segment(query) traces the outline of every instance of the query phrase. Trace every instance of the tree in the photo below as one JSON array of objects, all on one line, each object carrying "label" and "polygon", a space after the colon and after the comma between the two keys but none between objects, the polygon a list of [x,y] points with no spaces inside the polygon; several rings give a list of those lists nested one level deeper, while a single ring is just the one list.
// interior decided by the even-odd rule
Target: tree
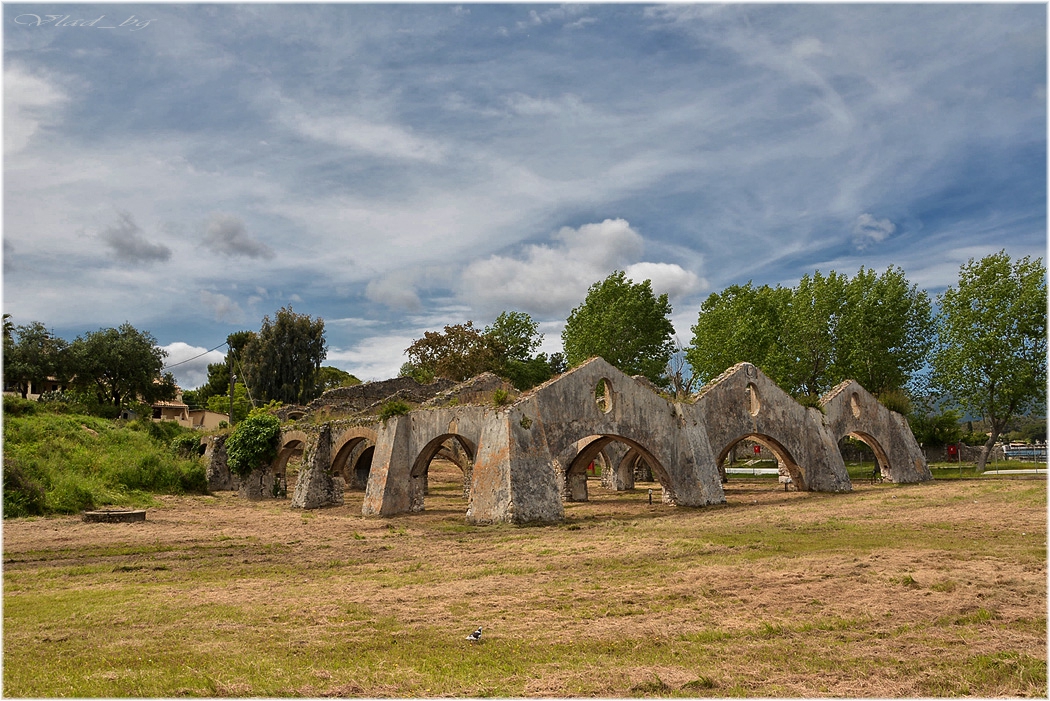
[{"label": "tree", "polygon": [[269,316],[264,317],[259,331],[246,341],[239,362],[250,394],[256,400],[298,404],[306,404],[319,394],[316,376],[327,353],[324,320],[297,313],[289,306],[278,311],[271,322]]},{"label": "tree", "polygon": [[95,392],[100,404],[111,404],[117,408],[135,400],[149,402],[174,399],[176,388],[173,374],[162,372],[167,352],[157,346],[155,338],[148,332],[138,330],[126,322],[118,328],[107,328],[78,337],[69,347],[70,370],[75,388]]},{"label": "tree", "polygon": [[484,334],[495,342],[494,346],[503,349],[496,360],[494,372],[506,378],[519,390],[529,389],[548,380],[564,368],[564,362],[560,353],[549,356],[545,353],[534,354],[543,342],[543,336],[538,330],[538,324],[528,314],[514,311],[504,311],[499,315],[491,326],[486,327]]},{"label": "tree", "polygon": [[13,384],[19,388],[22,398],[26,398],[31,386],[41,387],[49,377],[63,375],[68,344],[62,339],[49,332],[42,322],[37,321],[15,327],[9,327],[10,321],[4,318],[4,385]]},{"label": "tree", "polygon": [[735,364],[746,361],[755,365],[776,382],[781,383],[784,373],[779,365],[782,361],[777,347],[781,344],[783,319],[791,298],[791,290],[786,288],[754,287],[750,281],[745,286],[733,285],[719,293],[713,293],[702,303],[697,322],[692,328],[693,336],[692,343],[685,351],[685,356],[700,384],[707,383]]},{"label": "tree", "polygon": [[673,340],[674,328],[668,317],[672,310],[666,293],[658,297],[654,294],[649,280],[636,284],[627,279],[624,271],[616,271],[604,280],[593,284],[590,288],[583,304],[573,309],[568,318],[562,336],[566,360],[570,366],[575,366],[594,356],[599,356],[628,375],[643,375],[659,387],[668,383],[663,373],[674,350]]},{"label": "tree", "polygon": [[932,360],[935,386],[954,398],[968,414],[983,416],[990,432],[978,459],[977,471],[983,472],[990,452],[1012,417],[1043,406],[1046,399],[1047,363],[1047,303],[1046,270],[1041,259],[1032,260],[1027,256],[1013,263],[1004,250],[977,261],[970,259],[961,269],[957,288],[950,287],[938,298],[940,309],[937,319],[939,336]]},{"label": "tree", "polygon": [[837,379],[854,379],[877,396],[907,387],[913,375],[924,366],[934,340],[932,310],[928,294],[911,285],[900,268],[889,268],[881,275],[863,267],[845,286],[846,301],[839,324],[838,343],[835,372]]},{"label": "tree", "polygon": [[503,311],[496,319],[491,326],[485,327],[484,334],[494,340],[502,349],[502,355],[504,359],[524,362],[530,360],[536,350],[542,344],[543,337],[538,330],[538,324],[528,314],[514,311]]},{"label": "tree", "polygon": [[474,326],[471,320],[464,324],[446,325],[443,332],[426,331],[423,337],[413,342],[405,351],[409,358],[408,368],[402,367],[402,375],[417,377],[441,377],[460,382],[487,371],[495,371],[499,366],[499,361],[506,351],[496,337],[485,334]]},{"label": "tree", "polygon": [[685,353],[693,369],[706,383],[737,362],[750,361],[792,396],[811,402],[845,379],[855,379],[880,398],[907,387],[925,363],[932,343],[931,305],[927,294],[909,283],[898,267],[880,275],[863,267],[853,279],[837,273],[804,275],[795,288],[732,286],[707,298],[701,307],[691,346]]},{"label": "tree", "polygon": [[779,381],[784,389],[796,397],[806,396],[815,399],[843,379],[837,372],[840,330],[839,323],[846,307],[846,288],[847,278],[832,271],[825,277],[817,270],[812,276],[805,274],[793,290],[783,317],[782,333],[776,352],[779,360],[774,364],[780,366]]},{"label": "tree", "polygon": [[320,393],[333,389],[343,387],[347,387],[361,384],[361,380],[346,371],[330,366],[322,366],[318,371],[317,376],[318,388]]},{"label": "tree", "polygon": [[[235,387],[231,424],[238,424],[248,416],[252,408],[246,387],[239,383]],[[230,416],[230,397],[226,394],[215,394],[207,399],[206,408],[210,411]]]}]

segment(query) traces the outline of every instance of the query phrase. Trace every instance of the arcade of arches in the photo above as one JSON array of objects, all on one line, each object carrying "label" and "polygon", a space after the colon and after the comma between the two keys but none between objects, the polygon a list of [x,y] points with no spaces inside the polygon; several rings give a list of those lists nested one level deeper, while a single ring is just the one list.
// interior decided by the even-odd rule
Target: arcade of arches
[{"label": "arcade of arches", "polygon": [[[624,375],[600,358],[593,359],[500,407],[495,402],[434,404],[382,422],[368,419],[338,429],[335,421],[307,430],[299,424],[283,433],[278,458],[236,487],[248,498],[264,498],[281,493],[289,460],[302,460],[291,506],[308,509],[342,503],[344,489],[364,490],[362,514],[384,516],[424,510],[430,463],[437,458],[456,466],[462,474],[468,522],[552,522],[564,518],[564,501],[587,500],[587,475],[598,469],[605,489],[632,490],[636,480],[650,479],[660,484],[662,502],[679,506],[701,506],[724,503],[725,462],[736,446],[758,446],[776,459],[782,480],[803,491],[849,492],[852,488],[839,447],[854,440],[872,449],[882,478],[894,482],[920,482],[932,477],[904,417],[886,409],[855,381],[844,382],[822,398],[819,408],[801,406],[749,362],[733,366],[687,402],[674,402],[655,392],[647,382]],[[221,450],[209,448],[212,458],[208,476],[217,485],[231,482],[222,472]]]}]

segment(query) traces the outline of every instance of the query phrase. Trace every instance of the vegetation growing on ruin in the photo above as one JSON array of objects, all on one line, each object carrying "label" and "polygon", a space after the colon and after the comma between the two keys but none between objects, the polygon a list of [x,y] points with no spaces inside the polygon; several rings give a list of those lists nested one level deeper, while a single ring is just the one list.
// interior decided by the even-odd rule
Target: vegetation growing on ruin
[{"label": "vegetation growing on ruin", "polygon": [[276,457],[281,428],[280,419],[266,410],[255,410],[243,421],[238,423],[226,441],[227,463],[230,471],[242,477],[249,475],[253,470]]}]

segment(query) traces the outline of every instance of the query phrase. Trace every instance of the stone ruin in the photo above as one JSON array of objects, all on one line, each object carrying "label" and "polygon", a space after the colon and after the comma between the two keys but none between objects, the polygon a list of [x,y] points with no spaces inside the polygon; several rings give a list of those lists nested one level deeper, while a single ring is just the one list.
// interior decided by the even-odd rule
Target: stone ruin
[{"label": "stone ruin", "polygon": [[[595,358],[521,395],[489,372],[462,384],[419,385],[409,378],[340,389],[334,397],[323,396],[299,415],[315,419],[290,423],[283,431],[277,459],[239,483],[225,468],[223,437],[215,437],[208,446],[210,489],[236,489],[248,499],[278,495],[289,459],[301,456],[302,462],[290,505],[306,509],[342,504],[345,487],[364,488],[363,515],[385,516],[422,511],[426,502],[428,465],[436,456],[451,460],[463,470],[468,522],[552,523],[564,518],[563,501],[587,500],[587,468],[593,463],[602,465],[602,486],[616,490],[633,489],[636,479],[650,475],[660,486],[659,500],[670,505],[697,507],[725,503],[723,462],[733,447],[745,440],[762,445],[776,457],[783,480],[801,491],[848,492],[853,488],[837,443],[848,435],[871,446],[884,479],[900,484],[933,479],[905,418],[887,409],[855,381],[844,382],[823,396],[817,408],[800,405],[751,363],[737,363],[684,402],[671,401],[643,378],[630,378],[600,358]],[[405,398],[418,408],[383,421],[368,412],[395,398]],[[335,407],[358,412],[337,419]],[[375,397],[390,388],[394,392],[381,400]]]}]

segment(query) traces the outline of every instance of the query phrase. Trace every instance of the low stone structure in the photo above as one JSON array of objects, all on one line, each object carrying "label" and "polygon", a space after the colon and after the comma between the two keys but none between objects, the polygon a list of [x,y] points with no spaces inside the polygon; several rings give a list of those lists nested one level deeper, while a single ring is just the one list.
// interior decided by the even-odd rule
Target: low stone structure
[{"label": "low stone structure", "polygon": [[[698,507],[725,502],[720,466],[733,447],[744,441],[764,446],[777,458],[784,484],[803,491],[849,492],[852,488],[837,442],[844,436],[859,438],[873,448],[884,476],[894,482],[914,482],[932,478],[904,417],[884,408],[856,382],[843,383],[823,398],[819,408],[801,406],[749,362],[735,365],[686,402],[673,402],[645,381],[627,376],[598,357],[519,396],[495,375],[484,375],[433,395],[417,409],[381,422],[375,416],[316,423],[298,422],[284,430],[277,459],[238,485],[243,496],[256,499],[279,493],[289,459],[300,453],[304,459],[291,503],[298,509],[342,504],[344,485],[364,487],[363,515],[388,516],[425,509],[428,464],[438,455],[463,468],[468,522],[556,522],[564,517],[563,501],[587,499],[587,468],[593,463],[601,466],[603,487],[632,490],[636,478],[650,476],[660,484],[663,503]],[[218,446],[211,453],[219,460]]]}]

